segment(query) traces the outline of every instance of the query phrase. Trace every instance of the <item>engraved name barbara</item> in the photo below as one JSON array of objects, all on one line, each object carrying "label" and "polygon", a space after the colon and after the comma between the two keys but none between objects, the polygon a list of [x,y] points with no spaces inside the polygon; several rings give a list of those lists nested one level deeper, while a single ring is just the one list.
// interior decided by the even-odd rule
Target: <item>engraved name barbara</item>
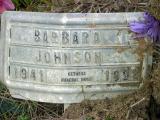
[{"label": "engraved name barbara", "polygon": [[69,46],[82,46],[83,48],[83,45],[94,46],[101,45],[105,45],[106,43],[111,44],[119,43],[120,44],[128,44],[128,41],[131,33],[128,33],[128,31],[118,30],[95,30],[97,29],[89,30],[82,30],[84,29],[76,30],[73,29],[69,30],[47,30],[37,29],[35,30],[34,31],[34,42],[37,42],[37,44],[46,44],[50,46],[54,45],[57,46],[64,46],[62,47]]},{"label": "engraved name barbara", "polygon": [[62,42],[60,43],[65,45],[74,44],[72,45],[81,44],[89,44],[89,42],[92,42],[88,39],[92,38],[95,44],[100,42],[101,39],[100,32],[96,32],[98,31],[92,33],[89,31],[82,31],[84,32],[78,31],[70,33],[72,32],[70,31],[61,31],[63,32],[57,31],[45,31],[35,30],[35,40],[36,42],[51,43],[58,43]]}]

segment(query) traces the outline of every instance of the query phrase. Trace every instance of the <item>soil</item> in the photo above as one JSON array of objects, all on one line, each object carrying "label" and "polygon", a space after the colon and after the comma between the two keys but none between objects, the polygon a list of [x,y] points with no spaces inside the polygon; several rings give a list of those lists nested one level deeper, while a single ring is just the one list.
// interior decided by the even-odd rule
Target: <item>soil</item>
[{"label": "soil", "polygon": [[157,64],[155,69],[149,80],[145,80],[143,86],[137,91],[133,93],[127,95],[123,95],[117,96],[118,97],[112,99],[98,100],[92,101],[86,100],[79,104],[73,104],[66,109],[65,113],[64,113],[62,118],[66,119],[89,120],[160,120],[160,73],[160,64]]}]

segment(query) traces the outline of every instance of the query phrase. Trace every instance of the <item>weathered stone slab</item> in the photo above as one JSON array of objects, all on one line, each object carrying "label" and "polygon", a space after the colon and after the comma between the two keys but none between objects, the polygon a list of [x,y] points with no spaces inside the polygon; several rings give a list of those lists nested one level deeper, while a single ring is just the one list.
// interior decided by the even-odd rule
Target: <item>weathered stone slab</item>
[{"label": "weathered stone slab", "polygon": [[151,58],[146,52],[144,58],[141,60],[136,52],[139,46],[138,42],[132,40],[132,34],[129,30],[128,25],[129,22],[135,20],[143,20],[142,13],[104,13],[100,14],[96,13],[89,14],[71,13],[66,14],[60,13],[40,13],[18,12],[6,12],[2,17],[2,37],[0,43],[1,52],[0,57],[1,58],[0,65],[0,78],[9,89],[12,96],[18,98],[35,100],[36,101],[58,103],[76,103],[86,99],[102,99],[108,97],[113,97],[119,94],[130,92],[139,88],[142,81],[140,79],[146,75],[147,66],[151,64]]}]

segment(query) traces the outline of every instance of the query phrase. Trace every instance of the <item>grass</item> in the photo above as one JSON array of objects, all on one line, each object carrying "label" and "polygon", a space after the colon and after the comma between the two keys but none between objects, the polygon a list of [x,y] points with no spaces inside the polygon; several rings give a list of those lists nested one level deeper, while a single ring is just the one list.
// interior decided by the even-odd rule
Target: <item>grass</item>
[{"label": "grass", "polygon": [[104,119],[107,120],[112,120],[114,119],[109,116],[108,116]]},{"label": "grass", "polygon": [[140,11],[144,11],[148,10],[149,11],[155,16],[159,19],[160,19],[160,11],[159,13],[160,5],[160,0],[12,0],[16,7],[16,10],[29,11],[51,12],[77,12],[88,13],[95,12],[93,13],[110,12],[129,12]]},{"label": "grass", "polygon": [[149,11],[155,16],[159,19],[160,19],[160,11],[159,13],[160,5],[160,0],[12,0],[16,7],[16,10],[29,11],[49,12],[66,12],[64,13],[71,12],[76,12],[89,13],[114,12],[126,12],[145,11]]},{"label": "grass", "polygon": [[[24,113],[25,114],[29,116],[29,113],[33,112],[32,109],[34,106],[34,104],[28,104],[28,101],[22,101],[14,99],[10,96],[9,92],[5,86],[1,84],[0,85],[0,94],[1,92],[0,97],[0,119],[2,120],[6,120],[10,119],[13,120],[17,118],[19,118],[20,115],[22,119],[22,114],[24,117]],[[29,106],[33,106],[31,107],[29,109]]]},{"label": "grass", "polygon": [[59,12],[86,12],[86,13],[90,12],[94,12],[98,13],[103,12],[118,12],[122,11],[126,12],[133,11],[142,11],[146,10],[147,4],[147,0],[138,0],[134,1],[130,0],[119,0],[115,1],[111,0],[12,0],[14,3],[16,7],[16,10],[38,11]]},{"label": "grass", "polygon": [[45,116],[51,118],[58,118],[60,114],[61,116],[63,112],[63,106],[61,105],[50,104],[44,103],[40,103],[32,101],[23,100],[15,99],[10,96],[9,92],[5,86],[1,84],[0,85],[0,120],[31,120],[31,119],[35,120],[39,119],[40,120],[43,118],[45,118]]}]

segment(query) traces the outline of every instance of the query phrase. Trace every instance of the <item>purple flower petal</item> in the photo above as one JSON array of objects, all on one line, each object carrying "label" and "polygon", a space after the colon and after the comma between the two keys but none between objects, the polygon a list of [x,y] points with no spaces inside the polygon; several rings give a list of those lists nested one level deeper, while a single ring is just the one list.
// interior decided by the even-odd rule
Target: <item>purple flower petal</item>
[{"label": "purple flower petal", "polygon": [[154,22],[155,21],[155,17],[151,16],[152,15],[147,12],[145,12],[144,15],[144,19],[148,22]]},{"label": "purple flower petal", "polygon": [[148,30],[148,26],[144,23],[136,22],[132,22],[134,23],[130,23],[130,27],[131,31],[135,32],[136,33],[144,33]]},{"label": "purple flower petal", "polygon": [[160,44],[160,30],[158,33],[158,37],[157,42],[158,43]]},{"label": "purple flower petal", "polygon": [[15,7],[11,0],[0,0],[0,14],[7,10],[11,10],[15,9]]},{"label": "purple flower petal", "polygon": [[11,10],[15,9],[15,7],[11,0],[4,0],[4,2],[3,3],[7,10]]},{"label": "purple flower petal", "polygon": [[160,31],[160,22],[159,21],[155,21],[153,24],[153,26],[148,30],[147,34],[155,41],[159,41],[160,39],[159,40],[160,33],[159,35]]},{"label": "purple flower petal", "polygon": [[4,13],[2,12],[6,11],[5,7],[1,6],[0,7],[0,13]]},{"label": "purple flower petal", "polygon": [[129,24],[130,28],[130,30],[136,33],[138,33],[137,37],[136,38],[138,37],[145,36],[143,37],[147,36],[151,38],[151,40],[152,38],[154,42],[159,43],[160,43],[160,20],[158,20],[150,14],[147,12],[144,13],[144,19],[146,20],[139,22],[132,22]]}]

